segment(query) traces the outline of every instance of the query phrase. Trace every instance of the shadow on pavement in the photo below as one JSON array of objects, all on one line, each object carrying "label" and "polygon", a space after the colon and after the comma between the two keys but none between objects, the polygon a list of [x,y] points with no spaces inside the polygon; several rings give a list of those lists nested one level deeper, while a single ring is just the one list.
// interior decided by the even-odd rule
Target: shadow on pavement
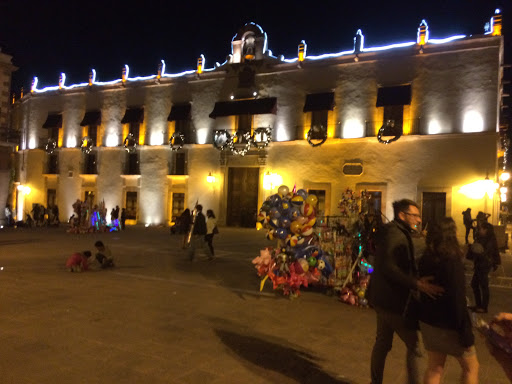
[{"label": "shadow on pavement", "polygon": [[[290,378],[302,384],[318,383],[327,384],[349,384],[351,382],[336,378],[323,371],[319,365],[314,361],[315,357],[308,353],[297,349],[291,346],[285,346],[286,340],[280,344],[276,343],[276,338],[272,336],[272,340],[267,340],[270,336],[259,335],[259,336],[237,333],[231,330],[219,329],[214,329],[214,331],[222,342],[235,353],[237,357],[242,358],[261,369],[268,371],[272,371]],[[263,371],[261,374],[266,375]]]}]

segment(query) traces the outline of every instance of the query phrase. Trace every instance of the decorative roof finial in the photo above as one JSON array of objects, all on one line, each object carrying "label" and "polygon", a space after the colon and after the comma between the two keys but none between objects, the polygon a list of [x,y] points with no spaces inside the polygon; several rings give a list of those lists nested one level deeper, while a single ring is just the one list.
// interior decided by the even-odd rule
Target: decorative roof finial
[{"label": "decorative roof finial", "polygon": [[495,11],[495,15],[491,18],[492,32],[492,36],[501,36],[502,34],[502,17],[500,9],[496,9]]},{"label": "decorative roof finial", "polygon": [[419,26],[418,30],[417,39],[417,43],[421,46],[423,46],[428,42],[429,36],[428,26],[425,20],[422,20]]},{"label": "decorative roof finial", "polygon": [[298,61],[300,62],[304,61],[305,57],[306,57],[307,45],[303,39],[299,44],[298,47]]},{"label": "decorative roof finial", "polygon": [[203,71],[205,62],[205,58],[203,54],[201,54],[197,61],[197,74],[201,74]]},{"label": "decorative roof finial", "polygon": [[354,38],[354,52],[357,56],[357,54],[362,52],[364,48],[364,36],[361,29],[358,29]]}]

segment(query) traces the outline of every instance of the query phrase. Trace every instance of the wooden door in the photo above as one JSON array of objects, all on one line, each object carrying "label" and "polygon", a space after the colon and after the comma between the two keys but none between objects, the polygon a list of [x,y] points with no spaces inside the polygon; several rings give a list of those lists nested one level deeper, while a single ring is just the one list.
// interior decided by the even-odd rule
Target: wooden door
[{"label": "wooden door", "polygon": [[229,168],[228,177],[227,215],[226,223],[228,226],[245,227],[254,227],[256,222],[256,216],[258,209],[259,168]]}]

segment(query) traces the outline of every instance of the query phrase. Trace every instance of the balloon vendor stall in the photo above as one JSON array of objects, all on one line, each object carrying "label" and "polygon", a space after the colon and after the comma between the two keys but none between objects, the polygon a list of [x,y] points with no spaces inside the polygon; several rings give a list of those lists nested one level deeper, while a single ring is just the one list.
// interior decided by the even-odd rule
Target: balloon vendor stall
[{"label": "balloon vendor stall", "polygon": [[261,206],[257,219],[257,229],[267,229],[266,237],[270,241],[276,241],[275,246],[263,248],[258,256],[252,261],[261,279],[260,292],[266,281],[270,279],[274,290],[279,290],[293,298],[299,296],[301,287],[317,286],[338,294],[341,301],[354,305],[368,306],[364,295],[372,270],[368,258],[372,252],[372,240],[370,235],[375,232],[368,225],[369,221],[367,217],[368,195],[364,191],[358,197],[349,189],[345,190],[339,205],[341,216],[317,216],[318,197],[302,189],[290,191],[287,186],[283,185],[278,188],[278,192],[268,197]]}]

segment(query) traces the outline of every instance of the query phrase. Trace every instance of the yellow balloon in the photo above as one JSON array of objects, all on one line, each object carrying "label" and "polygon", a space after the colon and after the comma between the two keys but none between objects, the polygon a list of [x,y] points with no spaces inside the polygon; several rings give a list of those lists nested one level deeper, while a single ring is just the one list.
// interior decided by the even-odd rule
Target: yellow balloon
[{"label": "yellow balloon", "polygon": [[295,234],[299,234],[301,230],[302,225],[297,221],[292,221],[290,225],[290,231]]},{"label": "yellow balloon", "polygon": [[313,206],[313,207],[317,207],[316,206],[318,202],[318,199],[316,195],[311,195],[313,194],[309,195],[308,195],[306,199],[306,203],[307,203]]}]

